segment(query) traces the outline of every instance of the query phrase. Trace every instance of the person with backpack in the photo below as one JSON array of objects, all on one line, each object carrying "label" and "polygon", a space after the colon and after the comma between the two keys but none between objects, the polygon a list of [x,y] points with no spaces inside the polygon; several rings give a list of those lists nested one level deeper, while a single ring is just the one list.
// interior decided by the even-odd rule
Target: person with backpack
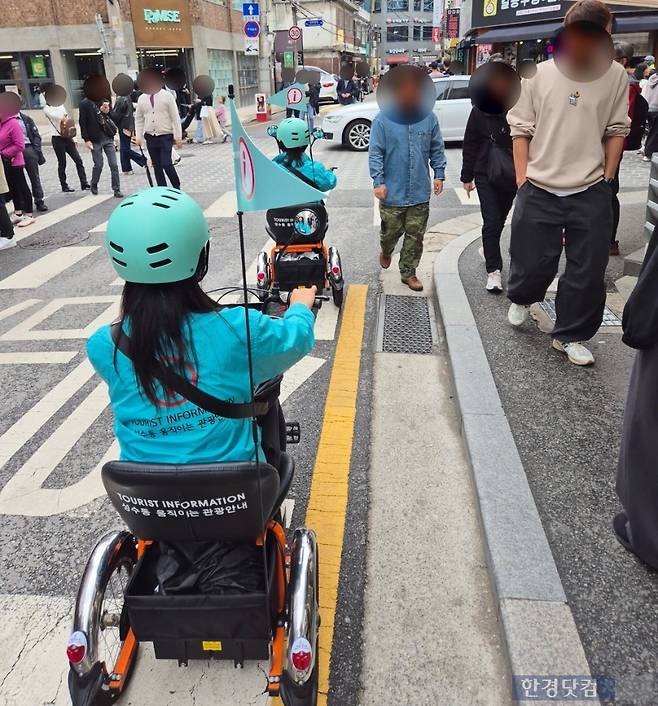
[{"label": "person with backpack", "polygon": [[56,85],[47,87],[45,95],[46,104],[43,108],[43,112],[55,131],[51,138],[51,142],[58,164],[58,175],[62,191],[67,194],[76,191],[68,185],[66,173],[67,155],[72,159],[75,165],[80,183],[80,187],[83,191],[90,188],[82,159],[76,147],[75,139],[77,132],[74,121],[70,118],[64,105],[65,95],[64,89]]},{"label": "person with backpack", "polygon": [[29,179],[35,204],[36,210],[40,212],[45,212],[49,210],[44,201],[44,193],[38,168],[46,162],[42,149],[42,139],[38,129],[33,119],[21,111],[18,114],[19,123],[23,131],[25,139],[25,147],[23,155],[25,162],[25,171]]},{"label": "person with backpack", "polygon": [[92,152],[93,166],[91,181],[91,194],[98,195],[98,183],[103,167],[103,153],[105,153],[111,173],[111,184],[113,192],[115,198],[123,198],[120,188],[120,180],[113,137],[117,134],[117,128],[110,116],[111,105],[109,99],[95,101],[85,97],[81,102],[79,108],[79,119],[81,134],[87,148]]}]

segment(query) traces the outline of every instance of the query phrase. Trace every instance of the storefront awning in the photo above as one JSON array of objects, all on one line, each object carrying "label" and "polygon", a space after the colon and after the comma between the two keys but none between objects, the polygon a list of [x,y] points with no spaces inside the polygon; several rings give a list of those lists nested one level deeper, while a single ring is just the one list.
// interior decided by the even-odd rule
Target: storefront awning
[{"label": "storefront awning", "polygon": [[550,23],[542,23],[503,27],[487,31],[474,38],[474,44],[493,44],[547,38],[552,37],[562,25],[562,22],[552,22]]},{"label": "storefront awning", "polygon": [[392,64],[409,63],[409,56],[405,55],[399,55],[395,56],[390,56],[386,58],[386,64]]},{"label": "storefront awning", "polygon": [[647,15],[639,14],[629,15],[617,14],[614,30],[615,34],[620,33],[641,32],[654,30],[658,30],[658,11]]}]

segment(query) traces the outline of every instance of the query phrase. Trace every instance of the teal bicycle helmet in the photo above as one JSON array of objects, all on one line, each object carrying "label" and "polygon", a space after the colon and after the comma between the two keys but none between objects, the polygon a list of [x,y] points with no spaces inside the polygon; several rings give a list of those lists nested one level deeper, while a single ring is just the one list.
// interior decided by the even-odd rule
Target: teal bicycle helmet
[{"label": "teal bicycle helmet", "polygon": [[201,252],[209,241],[209,229],[201,208],[190,196],[179,190],[166,187],[149,188],[127,197],[114,209],[108,222],[105,239],[105,245],[114,269],[121,278],[131,283],[154,284],[174,283],[195,276]]},{"label": "teal bicycle helmet", "polygon": [[299,118],[286,118],[278,125],[276,133],[276,138],[284,147],[289,149],[307,146],[310,144],[310,132],[307,122]]}]

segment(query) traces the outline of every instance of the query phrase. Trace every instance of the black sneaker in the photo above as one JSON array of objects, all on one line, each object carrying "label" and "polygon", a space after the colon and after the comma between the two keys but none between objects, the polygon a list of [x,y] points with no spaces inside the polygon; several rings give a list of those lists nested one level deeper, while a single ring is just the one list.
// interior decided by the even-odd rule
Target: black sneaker
[{"label": "black sneaker", "polygon": [[62,186],[62,192],[67,193],[71,193],[75,191],[76,190],[72,188],[67,185],[63,185],[65,186]]},{"label": "black sneaker", "polygon": [[[91,188],[92,187],[88,184],[84,184],[82,185],[81,186],[81,190],[90,190]],[[73,191],[73,189],[70,190]]]},{"label": "black sneaker", "polygon": [[89,187],[91,192],[93,195],[97,195],[98,194],[98,190],[97,186],[92,185]]},{"label": "black sneaker", "polygon": [[43,203],[36,204],[36,210],[40,212],[46,212],[49,210],[46,204],[42,202]]},{"label": "black sneaker", "polygon": [[119,191],[114,191],[113,195],[114,195],[115,198],[124,198],[124,195]]}]

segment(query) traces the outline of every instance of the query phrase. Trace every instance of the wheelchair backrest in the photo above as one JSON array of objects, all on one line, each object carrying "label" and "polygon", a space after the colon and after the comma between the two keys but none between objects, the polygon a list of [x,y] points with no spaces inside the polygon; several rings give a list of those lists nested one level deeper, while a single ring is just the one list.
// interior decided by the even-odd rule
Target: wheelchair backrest
[{"label": "wheelchair backrest", "polygon": [[175,542],[202,541],[250,542],[261,536],[276,507],[279,491],[279,473],[270,464],[238,463],[173,465],[118,462],[106,463],[102,470],[102,480],[111,502],[132,533],[139,539]]},{"label": "wheelchair backrest", "polygon": [[271,238],[279,245],[315,243],[322,242],[328,228],[328,215],[324,204],[320,202],[315,202],[268,210],[266,214],[267,224],[267,231]]}]

